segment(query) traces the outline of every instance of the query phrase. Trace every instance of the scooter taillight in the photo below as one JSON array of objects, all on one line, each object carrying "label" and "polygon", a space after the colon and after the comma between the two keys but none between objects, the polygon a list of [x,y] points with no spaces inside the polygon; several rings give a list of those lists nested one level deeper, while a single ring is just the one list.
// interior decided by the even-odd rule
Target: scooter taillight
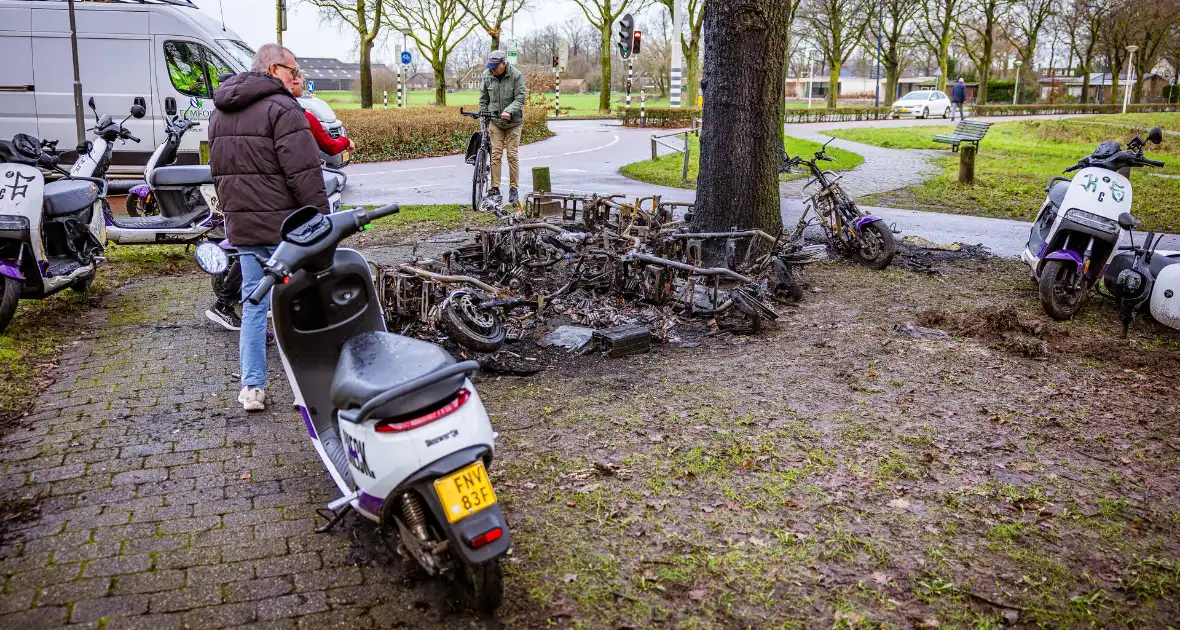
[{"label": "scooter taillight", "polygon": [[375,431],[379,433],[392,433],[408,431],[425,425],[440,419],[460,409],[471,398],[471,392],[465,388],[461,388],[451,400],[442,406],[422,416],[406,421],[399,422],[383,421],[376,424]]},{"label": "scooter taillight", "polygon": [[503,531],[501,527],[496,527],[475,537],[471,541],[470,546],[474,549],[478,549],[486,545],[499,539],[503,536]]}]

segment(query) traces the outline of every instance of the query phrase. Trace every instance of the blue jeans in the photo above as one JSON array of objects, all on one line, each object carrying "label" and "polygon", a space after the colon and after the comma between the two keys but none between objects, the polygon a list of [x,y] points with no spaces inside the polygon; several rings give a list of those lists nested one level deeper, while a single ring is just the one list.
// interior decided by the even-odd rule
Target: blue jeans
[{"label": "blue jeans", "polygon": [[[240,257],[242,277],[242,318],[239,347],[241,380],[243,387],[254,387],[265,388],[267,373],[266,341],[267,323],[267,314],[270,308],[270,293],[257,306],[245,300],[259,284],[263,276],[261,264],[254,256],[244,255]],[[255,254],[264,261],[272,255],[277,246],[244,246],[236,248],[243,254]]]}]

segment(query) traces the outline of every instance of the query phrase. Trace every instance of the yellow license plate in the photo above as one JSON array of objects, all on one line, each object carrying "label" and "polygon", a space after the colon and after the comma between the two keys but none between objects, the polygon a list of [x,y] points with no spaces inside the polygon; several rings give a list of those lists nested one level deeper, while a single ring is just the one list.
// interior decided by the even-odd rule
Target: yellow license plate
[{"label": "yellow license plate", "polygon": [[342,154],[342,161],[344,162],[348,162],[350,157],[350,153],[348,151],[344,151]]},{"label": "yellow license plate", "polygon": [[497,503],[497,499],[482,461],[477,462],[455,473],[434,482],[435,489],[449,522],[454,523]]}]

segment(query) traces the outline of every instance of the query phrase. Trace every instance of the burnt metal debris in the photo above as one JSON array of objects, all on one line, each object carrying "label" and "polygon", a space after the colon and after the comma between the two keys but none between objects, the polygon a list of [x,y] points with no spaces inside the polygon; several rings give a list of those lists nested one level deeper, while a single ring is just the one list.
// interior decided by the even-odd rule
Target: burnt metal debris
[{"label": "burnt metal debris", "polygon": [[[532,193],[512,213],[498,213],[502,225],[468,229],[475,241],[446,252],[439,258],[379,267],[378,292],[392,329],[423,337],[447,337],[473,353],[493,353],[507,342],[528,339],[541,340],[546,331],[566,325],[595,329],[592,342],[614,356],[646,351],[651,342],[673,341],[678,326],[701,321],[713,332],[753,333],[779,317],[773,307],[776,300],[801,300],[803,267],[827,258],[825,245],[805,245],[801,234],[783,231],[776,236],[759,230],[691,233],[684,218],[691,217],[692,204],[662,201],[659,196],[628,200],[622,195]],[[703,263],[707,252],[721,252],[724,264],[713,268]]]}]

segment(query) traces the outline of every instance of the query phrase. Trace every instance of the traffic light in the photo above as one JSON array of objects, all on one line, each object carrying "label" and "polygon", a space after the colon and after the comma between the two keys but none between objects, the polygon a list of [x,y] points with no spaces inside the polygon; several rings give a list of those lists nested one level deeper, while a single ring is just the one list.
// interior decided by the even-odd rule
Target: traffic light
[{"label": "traffic light", "polygon": [[555,55],[552,59],[552,64],[555,69],[559,66],[559,57]]},{"label": "traffic light", "polygon": [[618,25],[619,30],[618,35],[618,44],[620,55],[623,59],[629,59],[631,55],[634,42],[634,17],[630,14],[626,14],[621,19]]},{"label": "traffic light", "polygon": [[631,56],[639,56],[641,48],[642,35],[641,31],[635,31],[634,34],[633,44],[631,50]]}]

